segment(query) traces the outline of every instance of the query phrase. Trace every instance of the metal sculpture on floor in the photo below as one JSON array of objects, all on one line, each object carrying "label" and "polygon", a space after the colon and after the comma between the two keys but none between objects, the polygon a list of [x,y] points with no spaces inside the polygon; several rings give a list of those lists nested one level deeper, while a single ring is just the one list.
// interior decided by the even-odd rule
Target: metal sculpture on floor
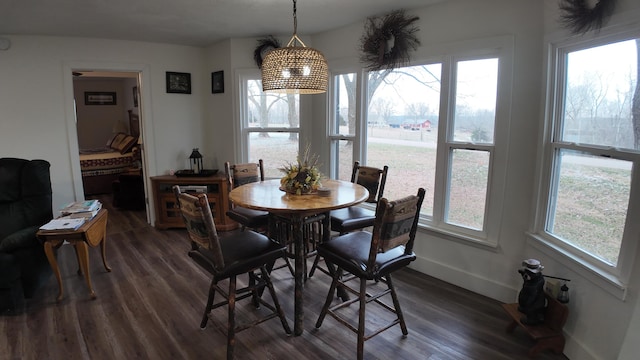
[{"label": "metal sculpture on floor", "polygon": [[523,285],[518,297],[518,310],[526,315],[521,320],[522,324],[535,325],[543,323],[546,304],[546,300],[544,292],[544,285],[545,281],[542,272],[544,267],[537,259],[527,259],[522,262],[523,268],[518,270],[524,281]]}]

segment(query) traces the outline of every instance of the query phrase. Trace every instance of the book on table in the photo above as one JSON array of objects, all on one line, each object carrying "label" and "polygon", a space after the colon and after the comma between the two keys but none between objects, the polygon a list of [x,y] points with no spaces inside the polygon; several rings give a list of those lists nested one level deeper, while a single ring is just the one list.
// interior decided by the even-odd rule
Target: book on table
[{"label": "book on table", "polygon": [[43,231],[51,231],[72,230],[76,230],[83,225],[86,220],[83,218],[58,218],[52,220],[38,228]]},{"label": "book on table", "polygon": [[68,218],[81,218],[90,219],[94,217],[99,211],[102,207],[101,201],[96,200],[85,200],[87,201],[74,202],[67,205],[60,210],[62,216]]}]

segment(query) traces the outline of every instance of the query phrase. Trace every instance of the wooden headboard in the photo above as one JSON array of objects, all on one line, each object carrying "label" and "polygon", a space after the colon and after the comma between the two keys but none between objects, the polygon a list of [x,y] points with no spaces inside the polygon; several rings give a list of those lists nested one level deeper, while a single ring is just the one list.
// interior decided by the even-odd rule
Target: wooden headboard
[{"label": "wooden headboard", "polygon": [[137,137],[141,136],[140,135],[140,123],[139,116],[138,114],[134,114],[132,110],[128,110],[129,115],[130,135]]}]

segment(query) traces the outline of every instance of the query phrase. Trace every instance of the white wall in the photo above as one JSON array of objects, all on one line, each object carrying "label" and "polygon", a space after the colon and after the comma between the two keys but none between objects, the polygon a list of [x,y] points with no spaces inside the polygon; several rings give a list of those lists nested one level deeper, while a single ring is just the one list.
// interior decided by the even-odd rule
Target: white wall
[{"label": "white wall", "polygon": [[[512,99],[508,149],[504,155],[507,168],[497,248],[479,246],[432,231],[421,231],[416,248],[419,258],[414,264],[418,270],[501,301],[513,302],[522,282],[516,271],[524,258],[539,258],[546,266],[545,273],[572,278],[569,322],[565,328],[568,339],[565,354],[572,359],[616,359],[622,347],[625,354],[639,353],[638,329],[629,320],[638,317],[638,289],[640,274],[637,263],[631,278],[626,302],[621,300],[593,281],[586,272],[575,271],[564,259],[533,246],[525,236],[532,218],[534,169],[537,159],[537,136],[543,122],[544,37],[557,31],[557,0],[452,0],[423,9],[411,12],[419,16],[421,46],[415,54],[416,60],[442,54],[478,41],[507,37],[513,40]],[[148,76],[141,91],[148,152],[153,152],[150,176],[181,167],[192,147],[200,147],[210,165],[219,168],[224,161],[240,160],[236,154],[237,136],[233,122],[237,106],[236,71],[255,68],[252,56],[257,39],[235,39],[221,42],[206,49],[135,42],[25,36],[7,36],[12,42],[11,49],[0,53],[0,155],[28,158],[43,158],[51,161],[55,205],[72,200],[74,195],[73,172],[73,146],[69,144],[67,124],[70,89],[65,89],[65,69],[72,65],[85,64],[145,70]],[[303,23],[300,35],[306,43],[324,51],[331,68],[359,67],[357,46],[363,27],[363,22],[311,37],[305,36]],[[326,101],[322,94],[305,97],[303,105],[313,128],[314,147],[324,148]],[[191,72],[193,95],[165,94],[165,71]],[[640,9],[637,0],[618,0],[613,24]],[[211,94],[210,72],[225,71],[225,94]]]},{"label": "white wall", "polygon": [[[635,359],[640,351],[640,339],[637,322],[640,303],[638,296],[640,281],[640,249],[636,250],[634,269],[627,283],[620,286],[597,275],[576,261],[558,255],[552,250],[531,239],[526,244],[525,251],[533,257],[544,259],[547,273],[572,279],[569,285],[572,298],[569,307],[571,311],[566,327],[569,336],[565,352],[572,359]],[[593,34],[572,35],[560,25],[557,0],[544,0],[544,20],[545,44],[549,41],[558,41],[570,37],[583,38],[587,39]],[[640,3],[635,0],[617,0],[615,6],[615,11],[605,26],[612,27],[623,27],[627,24],[635,23],[637,27],[640,16]]]},{"label": "white wall", "polygon": [[[192,147],[202,146],[206,140],[202,130],[205,115],[203,98],[210,83],[204,72],[204,49],[191,47],[148,43],[94,39],[7,35],[13,45],[8,51],[0,51],[0,152],[2,157],[41,158],[51,162],[51,173],[55,208],[75,199],[81,184],[78,177],[74,182],[74,166],[79,171],[77,160],[77,141],[75,137],[75,124],[69,122],[73,117],[73,94],[70,68],[107,70],[125,70],[144,71],[146,78],[141,91],[142,120],[145,124],[146,140],[150,175],[162,174],[170,169],[184,168]],[[165,71],[190,72],[192,77],[192,95],[167,94],[165,90]]]},{"label": "white wall", "polygon": [[[128,104],[125,98],[125,94],[132,98],[132,93],[130,88],[126,87],[124,79],[104,79],[98,78],[86,79],[88,78],[80,79],[77,77],[73,80],[74,86],[74,94],[76,101],[77,130],[79,147],[81,149],[91,149],[104,148],[107,141],[113,137],[117,132],[128,132],[128,115],[126,109]],[[84,100],[85,92],[112,92],[116,94],[116,105],[86,105]]]},{"label": "white wall", "polygon": [[[501,0],[483,1],[462,0],[446,2],[411,12],[419,16],[421,46],[411,58],[417,60],[441,55],[486,39],[503,36],[512,36],[514,46],[513,59],[511,119],[509,127],[509,142],[506,157],[507,171],[497,248],[484,247],[431,231],[421,231],[415,250],[419,258],[412,266],[420,271],[495,299],[506,302],[514,302],[522,282],[517,270],[522,260],[528,258],[539,258],[546,266],[545,273],[572,279],[569,321],[565,328],[567,339],[565,354],[572,359],[616,359],[622,346],[627,354],[637,354],[640,350],[637,326],[629,322],[633,313],[638,318],[637,287],[639,283],[639,270],[630,280],[627,301],[614,296],[586,271],[574,271],[567,260],[551,252],[544,252],[533,246],[525,233],[529,230],[532,219],[534,179],[537,159],[538,134],[543,124],[545,38],[549,33],[558,31],[558,1],[505,1]],[[328,58],[330,67],[348,68],[358,61],[357,44],[363,28],[363,23],[350,26],[313,37],[314,46],[322,50]],[[611,19],[611,24],[633,17],[631,11],[640,8],[639,4],[630,0],[618,1],[618,13]],[[326,108],[322,106],[323,99],[315,99],[318,106],[314,108],[314,124],[323,123],[325,112],[315,110]]]}]

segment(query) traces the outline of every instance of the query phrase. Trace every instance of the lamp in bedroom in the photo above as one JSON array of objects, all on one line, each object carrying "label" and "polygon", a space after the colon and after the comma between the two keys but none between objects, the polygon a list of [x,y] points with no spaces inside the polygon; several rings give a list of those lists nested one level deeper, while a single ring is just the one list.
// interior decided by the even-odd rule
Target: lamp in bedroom
[{"label": "lamp in bedroom", "polygon": [[198,148],[194,148],[192,151],[191,155],[189,156],[190,162],[190,170],[192,170],[194,174],[199,174],[203,169],[203,161],[202,159],[203,157]]}]

